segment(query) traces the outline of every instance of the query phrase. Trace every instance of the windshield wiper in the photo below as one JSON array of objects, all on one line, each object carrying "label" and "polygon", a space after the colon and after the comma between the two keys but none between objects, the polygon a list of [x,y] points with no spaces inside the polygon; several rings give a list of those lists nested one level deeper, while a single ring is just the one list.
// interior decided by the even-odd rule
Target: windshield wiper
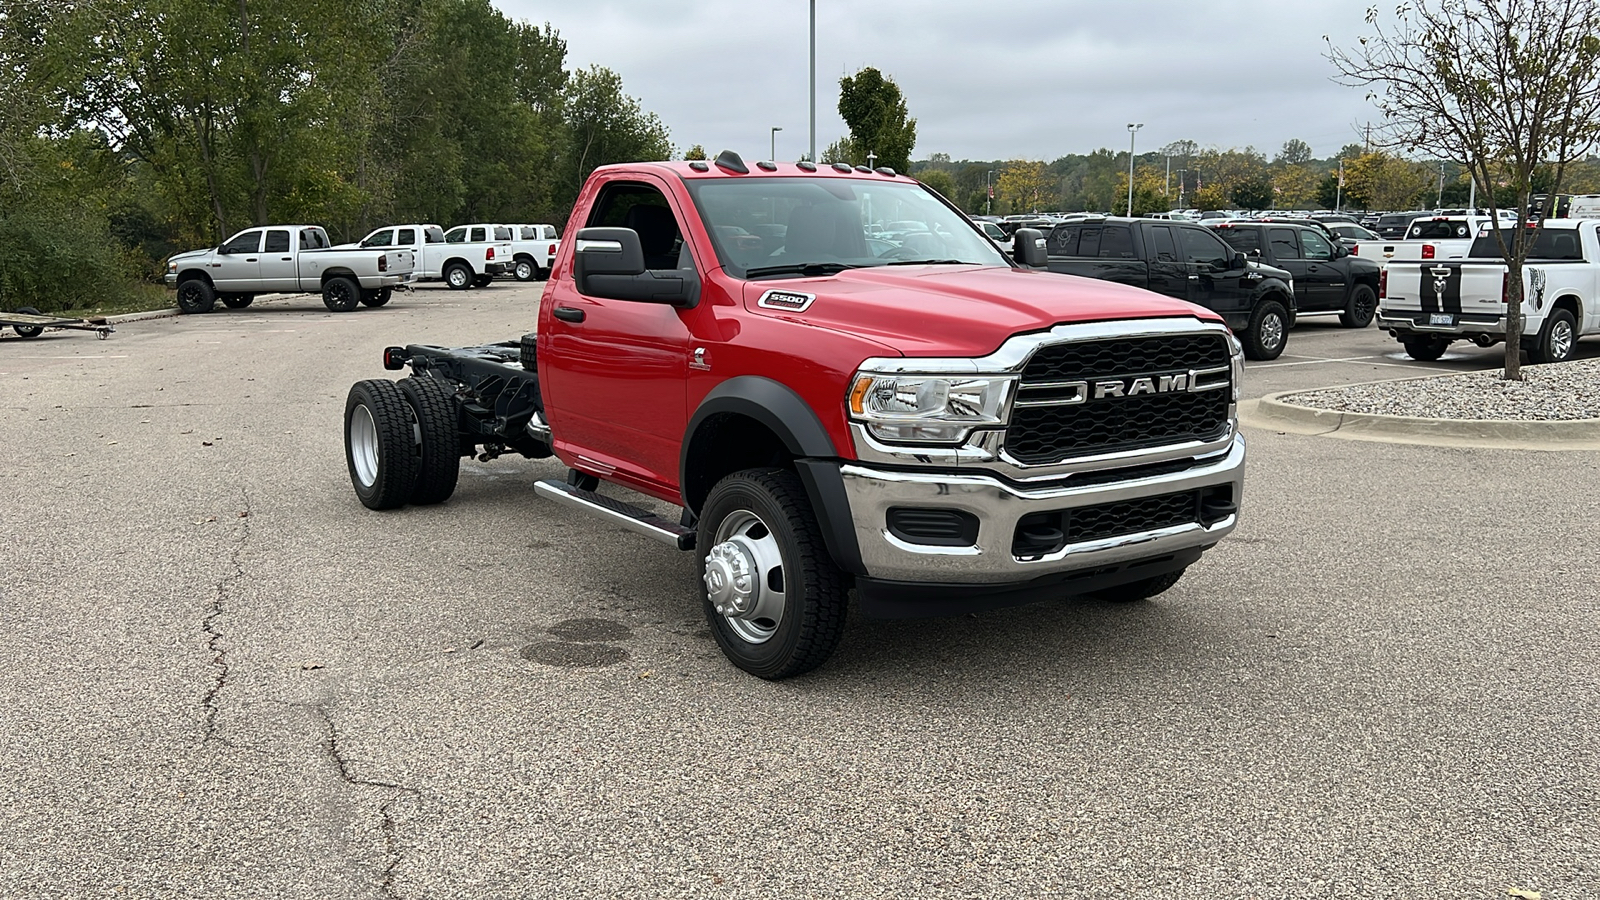
[{"label": "windshield wiper", "polygon": [[910,265],[980,265],[982,264],[966,260],[952,259],[919,259],[915,260],[896,260],[888,262],[887,265],[895,266]]},{"label": "windshield wiper", "polygon": [[793,275],[812,276],[831,275],[848,269],[861,268],[857,265],[834,262],[813,262],[807,263],[767,266],[748,269],[745,274],[748,279],[771,275]]}]

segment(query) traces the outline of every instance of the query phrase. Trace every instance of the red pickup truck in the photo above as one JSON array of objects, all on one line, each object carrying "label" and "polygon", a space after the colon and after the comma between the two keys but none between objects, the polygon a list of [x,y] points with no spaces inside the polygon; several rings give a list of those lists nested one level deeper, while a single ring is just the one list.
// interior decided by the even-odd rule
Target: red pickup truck
[{"label": "red pickup truck", "polygon": [[[1133,287],[1047,272],[1043,236],[1020,228],[1014,264],[971,221],[933,192],[887,168],[745,162],[729,151],[713,161],[613,165],[595,171],[581,192],[543,295],[536,334],[468,349],[417,344],[384,349],[387,369],[412,368],[409,378],[364,380],[351,388],[345,412],[346,459],[358,498],[371,509],[442,502],[453,493],[462,455],[558,457],[569,474],[537,484],[539,494],[697,555],[705,612],[721,649],[738,668],[772,680],[808,671],[826,660],[840,639],[851,594],[863,615],[936,616],[1079,594],[1134,601],[1163,591],[1237,524],[1246,447],[1235,420],[1243,352],[1220,317],[1208,310]],[[682,510],[675,522],[616,496],[633,491]]]}]

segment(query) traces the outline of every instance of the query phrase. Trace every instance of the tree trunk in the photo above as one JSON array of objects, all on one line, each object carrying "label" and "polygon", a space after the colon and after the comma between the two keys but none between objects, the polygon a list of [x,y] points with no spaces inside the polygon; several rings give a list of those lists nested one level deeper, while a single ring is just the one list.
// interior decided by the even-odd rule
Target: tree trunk
[{"label": "tree trunk", "polygon": [[1521,340],[1523,328],[1523,263],[1516,259],[1507,261],[1506,320],[1506,334],[1503,379],[1510,381],[1521,381]]}]

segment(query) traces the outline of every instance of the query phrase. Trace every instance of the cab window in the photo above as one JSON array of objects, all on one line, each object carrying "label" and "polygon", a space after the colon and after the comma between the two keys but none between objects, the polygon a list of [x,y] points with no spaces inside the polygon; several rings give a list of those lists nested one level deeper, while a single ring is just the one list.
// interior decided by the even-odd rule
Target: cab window
[{"label": "cab window", "polygon": [[1222,271],[1226,270],[1233,251],[1219,239],[1203,228],[1195,227],[1178,228],[1181,243],[1188,260],[1202,267],[1215,271]]},{"label": "cab window", "polygon": [[442,229],[437,226],[424,226],[423,232],[425,243],[442,243],[446,240]]},{"label": "cab window", "polygon": [[362,244],[367,247],[388,247],[394,245],[393,239],[394,235],[394,230],[383,230],[370,235]]},{"label": "cab window", "polygon": [[269,230],[266,234],[264,252],[271,253],[284,253],[290,250],[290,233],[286,230]]},{"label": "cab window", "polygon": [[416,240],[415,233],[415,229],[406,228],[408,229],[401,229],[397,231],[397,244],[401,246],[409,246],[415,244]]},{"label": "cab window", "polygon": [[259,250],[262,234],[258,229],[237,235],[223,245],[223,252],[232,254],[243,253],[253,253]]},{"label": "cab window", "polygon": [[488,239],[486,229],[481,227],[475,227],[470,230],[471,232],[470,240],[473,242],[483,242]]},{"label": "cab window", "polygon": [[1123,259],[1130,259],[1134,257],[1130,228],[1126,226],[1108,226],[1103,229],[1097,254],[1100,258]]},{"label": "cab window", "polygon": [[1051,231],[1047,240],[1047,254],[1055,256],[1077,256],[1082,228],[1077,225],[1058,226]]},{"label": "cab window", "polygon": [[513,240],[513,234],[510,228],[503,226],[494,226],[494,240],[499,241],[506,241]]},{"label": "cab window", "polygon": [[1156,260],[1160,262],[1175,262],[1178,258],[1172,234],[1172,229],[1168,226],[1156,226],[1151,229],[1154,239],[1154,246],[1156,253]]},{"label": "cab window", "polygon": [[1259,255],[1261,248],[1261,239],[1258,230],[1254,228],[1218,228],[1215,234],[1237,251],[1250,255]]},{"label": "cab window", "polygon": [[[604,186],[586,224],[591,227],[628,227],[638,233],[647,269],[668,269],[692,266],[682,239],[679,224],[664,195],[654,187],[646,184],[627,182],[617,182]],[[759,245],[761,238],[751,235],[752,239]]]},{"label": "cab window", "polygon": [[464,227],[453,229],[445,234],[445,243],[466,243],[467,231]]},{"label": "cab window", "polygon": [[1274,258],[1281,260],[1290,260],[1302,258],[1294,230],[1289,228],[1273,228],[1268,231],[1268,236]]},{"label": "cab window", "polygon": [[1307,230],[1301,232],[1300,236],[1307,260],[1328,261],[1332,259],[1332,246],[1325,238],[1313,231]]}]

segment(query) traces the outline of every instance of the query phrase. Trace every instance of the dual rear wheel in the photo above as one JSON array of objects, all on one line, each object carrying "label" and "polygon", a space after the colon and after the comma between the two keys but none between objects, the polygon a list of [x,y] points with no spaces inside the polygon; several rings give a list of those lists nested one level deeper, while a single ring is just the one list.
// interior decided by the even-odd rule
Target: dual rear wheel
[{"label": "dual rear wheel", "polygon": [[461,447],[454,391],[444,380],[412,376],[396,382],[383,379],[364,380],[353,385],[347,397],[345,416],[345,444],[348,469],[355,492],[365,507],[376,510],[394,509],[407,504],[424,505],[442,503],[452,495],[458,482]]}]

